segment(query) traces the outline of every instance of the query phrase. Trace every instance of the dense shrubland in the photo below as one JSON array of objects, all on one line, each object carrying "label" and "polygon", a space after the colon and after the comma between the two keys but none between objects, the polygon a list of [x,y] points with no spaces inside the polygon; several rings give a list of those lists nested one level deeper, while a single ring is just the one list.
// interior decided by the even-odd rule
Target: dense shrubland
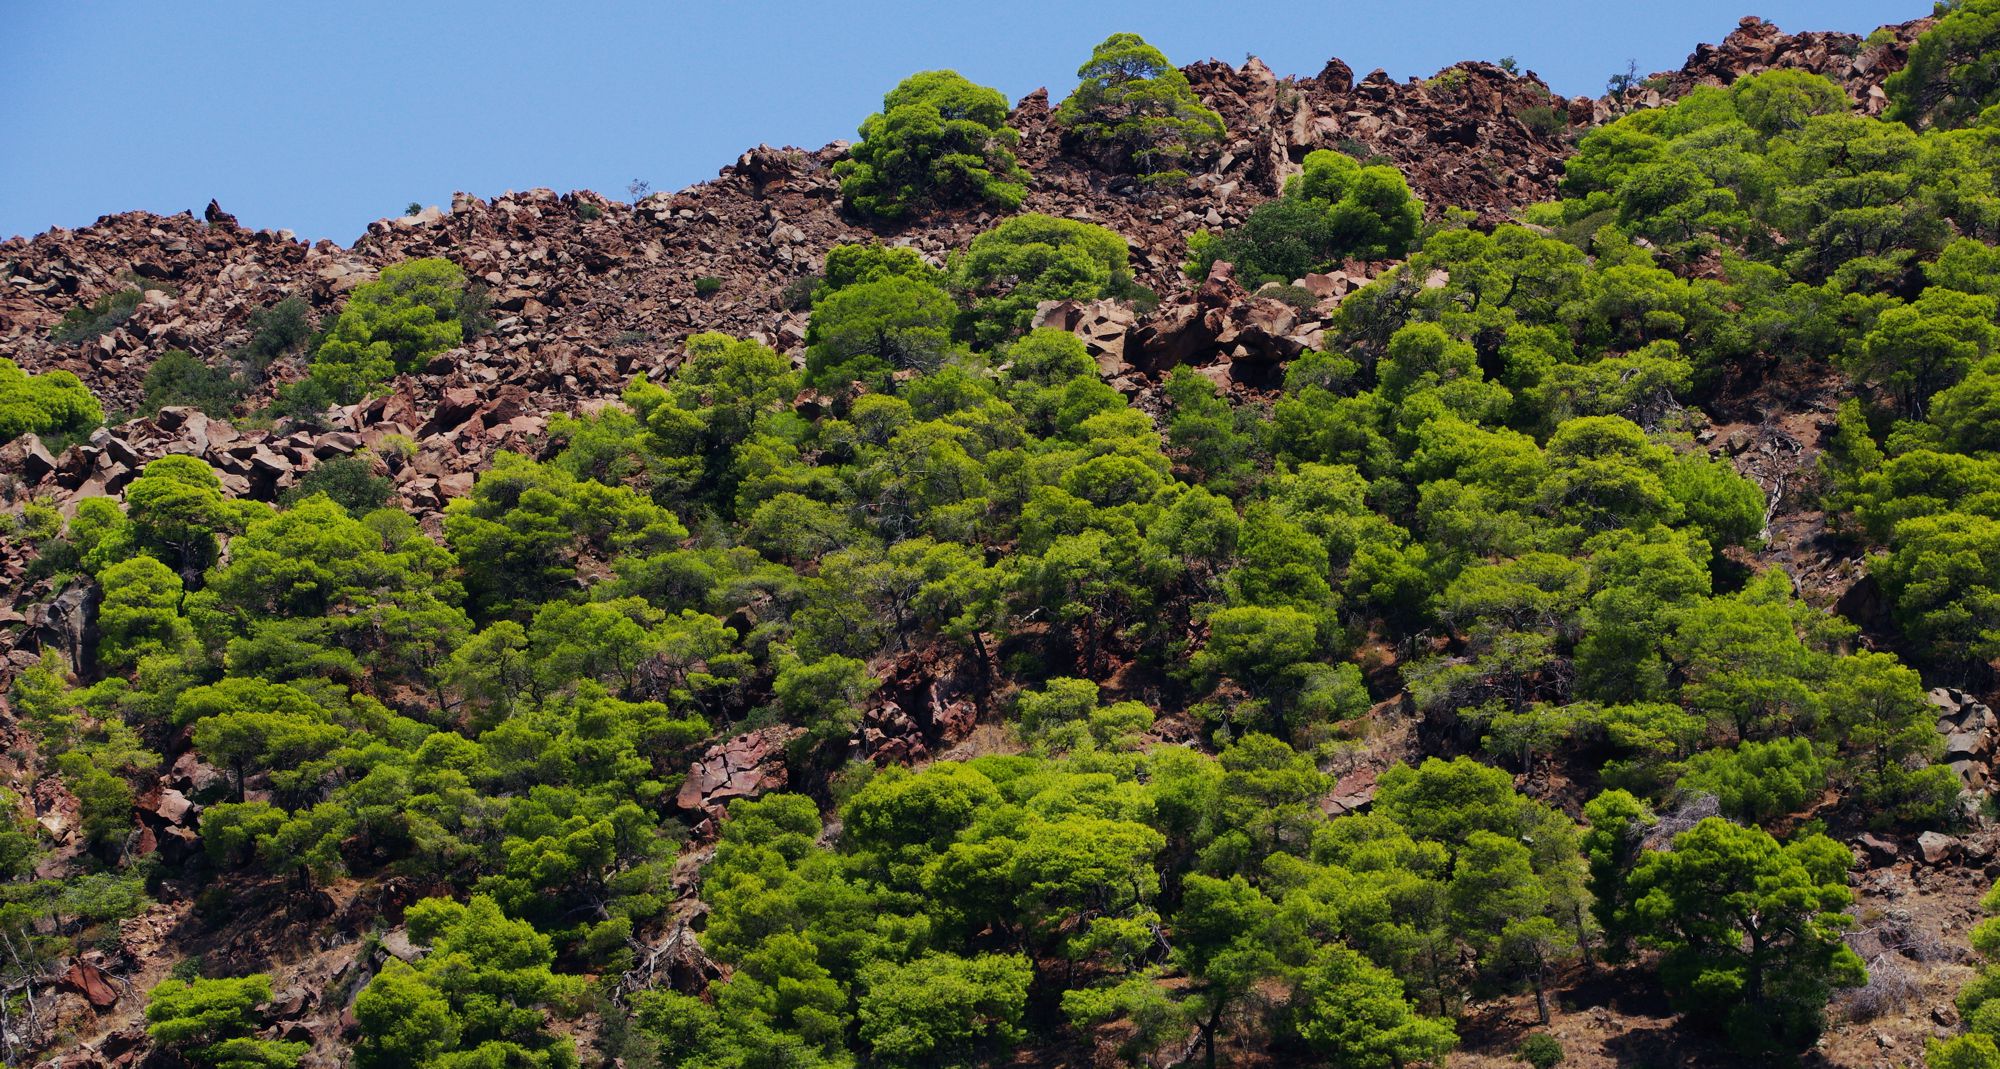
[{"label": "dense shrubland", "polygon": [[[1486,233],[1445,212],[1431,225],[1395,170],[1322,151],[1238,232],[1193,237],[1194,272],[1228,259],[1247,280],[1292,279],[1347,257],[1405,260],[1344,301],[1323,349],[1300,355],[1269,394],[1229,393],[1187,368],[1166,375],[1157,419],[1105,383],[1078,337],[1029,325],[1041,299],[1135,298],[1124,239],[1101,226],[1030,214],[1007,217],[942,266],[898,246],[835,248],[812,290],[803,368],[755,341],[700,333],[669,376],[632,381],[620,406],[556,421],[545,456],[500,455],[432,537],[357,469],[332,471],[279,507],[230,499],[197,458],[153,461],[118,502],[25,512],[43,567],[90,577],[104,594],[90,663],[47,653],[14,681],[13,708],[81,808],[92,870],[38,879],[32,828],[0,827],[10,970],[59,959],[141,906],[154,863],[133,849],[130,805],[179,732],[224,776],[200,799],[204,911],[239,909],[262,887],[303,894],[342,877],[402,876],[436,893],[407,911],[420,960],[389,963],[354,1001],[361,1065],[576,1065],[565,1017],[598,1013],[605,1053],[657,1066],[944,1066],[1003,1059],[1019,1044],[1101,1039],[1125,1058],[1219,1061],[1238,1043],[1296,1063],[1381,1068],[1441,1060],[1468,999],[1524,992],[1548,1015],[1557,979],[1576,963],[1643,962],[1678,1006],[1747,1053],[1792,1054],[1812,1045],[1831,993],[1866,981],[1846,943],[1851,856],[1825,826],[1924,830],[1962,814],[1918,672],[1754,563],[1767,520],[1764,491],[1693,444],[1701,401],[1791,373],[1850,375],[1822,486],[1829,515],[1874,561],[1908,659],[1955,678],[2000,655],[2000,484],[1993,128],[1937,105],[1986,95],[1943,59],[1906,77],[1912,126],[1854,116],[1831,83],[1781,70],[1627,117],[1584,136],[1559,201]],[[886,218],[952,202],[1015,208],[1025,190],[998,93],[931,71],[892,91],[840,173],[850,209]],[[795,790],[733,804],[700,876],[703,948],[729,970],[704,992],[626,991],[616,982],[667,915],[687,827],[672,797],[710,741],[782,726]],[[451,264],[415,260],[358,289],[313,352],[315,400],[356,400],[480,329],[479,297]],[[1123,167],[1169,178],[1220,129],[1156,52],[1127,34],[1101,45],[1059,118]],[[856,740],[866,707],[894,661],[963,659],[1010,741],[999,754],[878,770]],[[263,977],[184,977],[153,992],[153,1037],[193,1064],[292,1065],[295,1045],[255,1037]],[[1401,694],[1448,757],[1382,771],[1370,811],[1331,818],[1321,804]],[[176,360],[158,402],[226,405],[233,377],[305,342],[289,311],[229,369]],[[1938,1047],[1939,1065],[1993,1064],[1985,975],[1961,1000],[1972,1034]],[[1522,790],[1555,768],[1588,803],[1567,810]],[[1969,3],[1932,33],[1945,56],[1978,10]]]}]

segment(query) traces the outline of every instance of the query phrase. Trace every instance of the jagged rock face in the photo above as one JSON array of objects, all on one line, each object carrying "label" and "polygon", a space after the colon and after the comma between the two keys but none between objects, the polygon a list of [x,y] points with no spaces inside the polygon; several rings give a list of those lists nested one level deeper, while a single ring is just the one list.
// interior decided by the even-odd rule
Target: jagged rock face
[{"label": "jagged rock face", "polygon": [[773,727],[737,736],[714,745],[693,766],[674,801],[680,808],[708,821],[719,820],[728,803],[738,799],[756,797],[784,787],[788,781],[784,750],[790,742],[805,733],[801,728]]},{"label": "jagged rock face", "polygon": [[1944,762],[1957,771],[1968,790],[1982,790],[1989,782],[1995,751],[1995,735],[2000,732],[2000,722],[1991,708],[1955,688],[1940,687],[1929,692],[1928,699],[1939,711],[1937,729],[1945,740]]},{"label": "jagged rock face", "polygon": [[1881,85],[1888,75],[1902,68],[1912,43],[1936,21],[1928,18],[1887,27],[1893,38],[1871,48],[1861,36],[1832,32],[1783,33],[1776,25],[1754,16],[1745,18],[1720,45],[1700,44],[1680,70],[1663,76],[1664,85],[1654,90],[1640,88],[1628,91],[1627,100],[1653,91],[1673,100],[1699,85],[1725,85],[1741,77],[1778,69],[1799,69],[1826,76],[1841,84],[1867,115],[1879,115],[1889,103]]}]

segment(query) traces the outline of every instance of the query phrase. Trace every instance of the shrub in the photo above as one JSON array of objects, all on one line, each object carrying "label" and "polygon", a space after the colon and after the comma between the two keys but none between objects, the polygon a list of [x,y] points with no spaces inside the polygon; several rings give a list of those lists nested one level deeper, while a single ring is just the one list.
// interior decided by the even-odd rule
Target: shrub
[{"label": "shrub", "polygon": [[394,491],[394,484],[388,479],[375,474],[372,459],[364,453],[326,460],[301,477],[297,483],[282,496],[281,501],[289,506],[317,494],[324,494],[357,518],[385,506]]},{"label": "shrub", "polygon": [[911,249],[876,245],[848,245],[835,248],[828,253],[824,277],[815,292],[807,337],[806,370],[811,381],[822,389],[840,389],[855,381],[868,381],[875,389],[887,389],[890,372],[903,369],[935,369],[951,347],[952,324],[958,315],[958,307],[944,287],[945,276]]},{"label": "shrub", "polygon": [[1426,88],[1440,91],[1449,94],[1455,94],[1464,89],[1469,84],[1469,76],[1463,68],[1454,67],[1438,73],[1424,83]]},{"label": "shrub", "polygon": [[1394,165],[1391,157],[1374,151],[1361,141],[1351,138],[1343,138],[1335,143],[1335,150],[1344,155],[1348,156],[1365,165]]},{"label": "shrub", "polygon": [[248,323],[252,331],[251,339],[231,355],[260,371],[282,356],[300,347],[312,337],[314,328],[308,304],[300,297],[290,296],[271,306],[252,313]]},{"label": "shrub", "polygon": [[822,276],[810,273],[792,278],[782,289],[780,295],[781,306],[787,311],[806,311],[810,309],[814,293],[822,281]]},{"label": "shrub", "polygon": [[138,288],[130,288],[100,296],[89,304],[71,308],[50,332],[51,339],[60,344],[74,344],[91,340],[115,329],[133,316],[144,294]]},{"label": "shrub", "polygon": [[697,296],[706,298],[719,292],[723,284],[723,279],[716,276],[701,276],[694,280],[694,289]]},{"label": "shrub", "polygon": [[1264,286],[1256,291],[1256,296],[1281,301],[1303,312],[1316,311],[1320,301],[1319,297],[1309,290],[1297,285],[1272,283]]},{"label": "shrub", "polygon": [[1567,111],[1550,105],[1533,105],[1522,110],[1517,116],[1525,127],[1532,133],[1542,137],[1553,137],[1565,133],[1569,128],[1569,119]]},{"label": "shrub", "polygon": [[10,441],[24,433],[67,435],[86,430],[101,423],[104,417],[101,406],[73,373],[60,370],[30,375],[11,360],[0,358],[0,444]]},{"label": "shrub", "polygon": [[1640,83],[1636,60],[1628,60],[1627,68],[1624,72],[1615,73],[1607,79],[1606,87],[1607,93],[1613,96],[1620,96]]},{"label": "shrub", "polygon": [[1376,260],[1402,257],[1416,241],[1422,228],[1422,205],[1395,167],[1363,164],[1342,153],[1321,149],[1306,156],[1304,173],[1288,182],[1283,196],[1259,206],[1239,229],[1221,237],[1201,232],[1190,238],[1189,276],[1199,278],[1219,259],[1234,264],[1239,278],[1249,285],[1268,280],[1286,282],[1349,257]]},{"label": "shrub", "polygon": [[1128,245],[1122,237],[1102,226],[1030,212],[1010,219],[975,238],[953,272],[953,287],[975,302],[966,317],[975,340],[989,346],[1026,330],[1040,300],[1093,300],[1111,293],[1127,280]]},{"label": "shrub", "polygon": [[1133,33],[1118,33],[1101,42],[1077,72],[1082,81],[1057,110],[1054,118],[1079,141],[1108,151],[1117,166],[1131,168],[1148,182],[1163,182],[1186,178],[1185,164],[1194,152],[1221,139],[1227,131],[1220,116],[1200,101],[1181,72],[1171,65],[1164,54]]},{"label": "shrub", "polygon": [[334,403],[334,398],[316,379],[308,378],[285,386],[279,390],[271,408],[272,415],[292,422],[303,428],[321,428],[324,423],[324,414]]},{"label": "shrub", "polygon": [[148,371],[144,381],[145,398],[139,414],[150,417],[164,407],[177,406],[194,407],[211,416],[227,416],[244,393],[244,383],[226,369],[207,364],[185,351],[176,349],[163,353]]},{"label": "shrub", "polygon": [[148,1035],[162,1048],[176,1053],[191,1065],[207,1067],[265,1067],[271,1069],[294,1066],[311,1047],[306,1043],[256,1039],[253,1034],[263,1023],[256,1009],[271,998],[270,976],[259,974],[243,978],[183,981],[176,979],[165,980],[150,991],[145,1012]]},{"label": "shrub", "polygon": [[1948,129],[1971,124],[1987,108],[2000,101],[2000,68],[1992,59],[2000,47],[2000,0],[1957,0],[1933,27],[1922,34],[1911,48],[1905,68],[1889,76],[1883,85],[1892,103],[1885,117],[1919,127],[1927,125]]},{"label": "shrub", "polygon": [[1524,1039],[1517,1048],[1515,1058],[1538,1069],[1552,1069],[1563,1062],[1566,1056],[1563,1046],[1555,1037],[1545,1033],[1537,1033]]},{"label": "shrub", "polygon": [[1005,98],[996,90],[974,84],[953,71],[943,70],[913,74],[885,96],[883,109],[860,125],[861,139],[833,170],[848,208],[862,215],[894,220],[921,206],[980,204],[1012,210],[1025,198],[1027,175],[1012,153],[1019,135],[1005,125],[1008,109]]},{"label": "shrub", "polygon": [[411,437],[401,434],[389,434],[380,439],[379,448],[384,454],[396,457],[401,461],[407,461],[417,454],[417,445]]},{"label": "shrub", "polygon": [[434,355],[456,347],[486,325],[484,292],[469,288],[463,271],[447,260],[426,257],[386,267],[377,281],[358,286],[315,355],[311,377],[335,403],[353,403],[395,374],[416,369]]},{"label": "shrub", "polygon": [[582,222],[592,222],[601,218],[604,214],[603,209],[594,204],[587,202],[579,202],[576,206],[576,215]]}]

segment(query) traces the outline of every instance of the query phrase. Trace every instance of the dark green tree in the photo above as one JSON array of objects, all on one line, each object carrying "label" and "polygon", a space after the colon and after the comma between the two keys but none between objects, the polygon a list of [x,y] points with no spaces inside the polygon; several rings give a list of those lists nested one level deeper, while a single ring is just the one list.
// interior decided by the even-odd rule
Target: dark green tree
[{"label": "dark green tree", "polygon": [[895,221],[923,207],[977,204],[1012,210],[1024,199],[1029,178],[1012,153],[1019,135],[1006,125],[1007,101],[995,90],[972,83],[952,70],[937,70],[911,75],[885,96],[882,111],[864,121],[848,158],[834,166],[845,203],[859,214]]},{"label": "dark green tree", "polygon": [[1943,18],[1920,36],[1910,50],[1906,66],[1884,82],[1892,104],[1886,117],[1918,127],[1953,128],[1972,124],[1992,105],[2000,102],[2000,69],[1994,57],[2000,53],[2000,5],[1988,0],[1956,0],[1940,9]]},{"label": "dark green tree", "polygon": [[1806,835],[1782,846],[1763,831],[1711,817],[1675,837],[1672,850],[1645,854],[1630,878],[1640,940],[1665,952],[1660,971],[1669,990],[1688,1010],[1722,1026],[1742,1050],[1790,1052],[1810,1045],[1822,1028],[1824,1006],[1833,989],[1865,983],[1866,972],[1860,957],[1843,942],[1842,932],[1854,922],[1844,911],[1853,900],[1846,875],[1854,860],[1845,847],[1819,834]]},{"label": "dark green tree", "polygon": [[1100,43],[1076,73],[1082,80],[1056,111],[1055,118],[1074,138],[1105,156],[1113,167],[1133,170],[1145,182],[1157,184],[1187,179],[1187,167],[1194,155],[1219,141],[1226,133],[1222,119],[1196,96],[1183,73],[1171,65],[1164,54],[1134,33],[1116,33]]},{"label": "dark green tree", "polygon": [[271,978],[263,973],[231,979],[164,980],[149,992],[145,1013],[147,1033],[159,1047],[177,1054],[191,1064],[212,1069],[292,1069],[310,1048],[308,1043],[255,1038],[253,1034],[264,1025],[256,1009],[271,999]]}]

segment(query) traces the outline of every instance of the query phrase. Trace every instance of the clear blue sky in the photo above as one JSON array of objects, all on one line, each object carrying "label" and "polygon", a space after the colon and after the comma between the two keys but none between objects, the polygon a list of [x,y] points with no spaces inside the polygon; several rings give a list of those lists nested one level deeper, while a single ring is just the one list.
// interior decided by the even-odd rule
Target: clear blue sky
[{"label": "clear blue sky", "polygon": [[1160,0],[1096,3],[994,0],[976,5],[883,0],[808,3],[779,0],[505,2],[224,0],[0,0],[0,237],[84,224],[116,210],[198,211],[212,196],[247,224],[349,242],[370,222],[412,202],[447,204],[455,188],[486,196],[532,187],[591,188],[619,198],[635,176],[667,191],[707,178],[757,142],[814,147],[846,136],[902,75],[949,66],[1016,99],[1044,84],[1060,97],[1092,45],[1113,31],[1139,31],[1178,63],[1259,55],[1279,74],[1313,75],[1333,55],[1363,73],[1380,66],[1399,79],[1465,60],[1514,56],[1566,95],[1601,93],[1605,77],[1635,58],[1642,72],[1676,67],[1698,42],[1720,40],[1743,14],[1758,13],[1787,29],[1865,30],[1928,13],[1929,0],[1548,0],[1529,4],[1480,0]]}]

